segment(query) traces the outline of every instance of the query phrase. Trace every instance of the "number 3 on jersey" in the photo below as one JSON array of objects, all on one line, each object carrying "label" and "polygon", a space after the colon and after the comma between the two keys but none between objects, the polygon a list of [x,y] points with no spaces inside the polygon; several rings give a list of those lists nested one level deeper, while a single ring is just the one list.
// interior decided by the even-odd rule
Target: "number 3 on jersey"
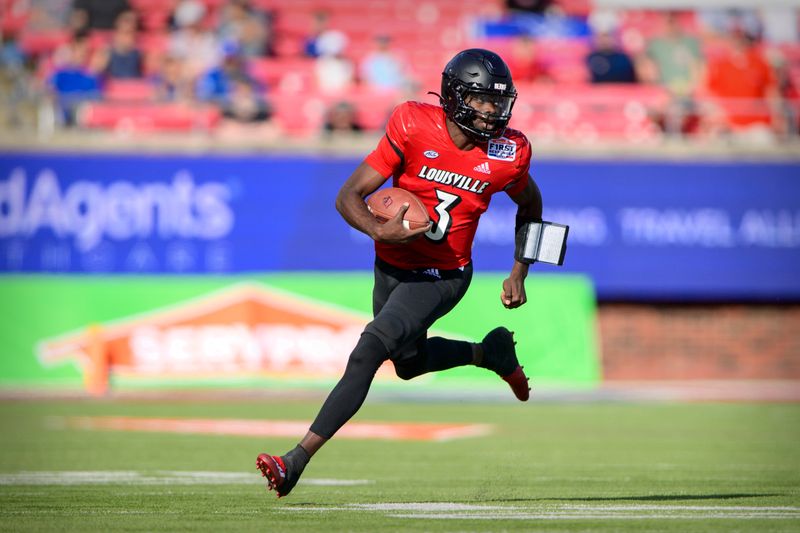
[{"label": "number 3 on jersey", "polygon": [[436,195],[440,202],[434,207],[439,219],[434,223],[431,229],[425,233],[425,236],[432,241],[439,243],[445,240],[453,222],[450,212],[454,207],[460,203],[462,197],[435,188]]}]

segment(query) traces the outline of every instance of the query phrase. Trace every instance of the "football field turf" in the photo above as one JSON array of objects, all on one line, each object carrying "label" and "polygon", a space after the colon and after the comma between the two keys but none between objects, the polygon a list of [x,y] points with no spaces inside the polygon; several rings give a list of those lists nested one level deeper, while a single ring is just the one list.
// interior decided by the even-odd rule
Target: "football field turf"
[{"label": "football field turf", "polygon": [[[313,459],[292,495],[279,500],[267,491],[253,464],[258,452],[284,453],[297,438],[194,433],[196,426],[180,426],[180,419],[308,421],[317,413],[318,400],[222,399],[219,392],[209,401],[125,400],[0,401],[0,530],[11,531],[395,531],[800,531],[800,405],[794,404],[451,403],[368,401],[353,422],[479,424],[486,434],[443,440],[335,439]],[[172,419],[174,432],[164,431],[164,426],[139,426],[138,430],[88,429],[84,421]]]}]

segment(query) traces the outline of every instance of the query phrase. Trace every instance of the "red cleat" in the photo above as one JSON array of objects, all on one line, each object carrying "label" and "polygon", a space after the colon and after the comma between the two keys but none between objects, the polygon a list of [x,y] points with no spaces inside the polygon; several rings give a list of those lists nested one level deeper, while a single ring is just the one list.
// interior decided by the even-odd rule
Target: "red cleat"
[{"label": "red cleat", "polygon": [[275,490],[277,494],[278,498],[285,496],[292,490],[297,481],[298,476],[292,481],[289,480],[288,471],[283,460],[280,456],[274,456],[263,453],[258,455],[256,462],[256,466],[267,480],[267,486],[268,490]]},{"label": "red cleat", "polygon": [[530,388],[528,383],[528,379],[525,374],[522,366],[517,366],[517,368],[510,374],[506,376],[502,376],[502,379],[508,383],[518,400],[523,401],[528,401],[530,394]]}]

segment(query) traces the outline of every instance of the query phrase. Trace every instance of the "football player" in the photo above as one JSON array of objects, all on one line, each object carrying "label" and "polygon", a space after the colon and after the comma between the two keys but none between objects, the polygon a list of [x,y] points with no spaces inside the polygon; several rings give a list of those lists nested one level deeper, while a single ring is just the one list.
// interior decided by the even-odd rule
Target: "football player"
[{"label": "football player", "polygon": [[[530,389],[515,352],[513,333],[503,327],[494,328],[478,344],[426,335],[433,323],[453,309],[467,291],[472,275],[471,250],[480,215],[488,208],[491,195],[504,192],[517,204],[517,235],[526,224],[541,221],[542,203],[539,189],[529,174],[531,151],[528,139],[520,132],[507,127],[517,94],[508,66],[496,53],[481,49],[468,49],[457,54],[443,70],[439,106],[416,102],[401,103],[394,111],[388,123],[385,136],[341,187],[335,205],[347,223],[375,240],[373,305],[374,319],[366,327],[349,358],[344,374],[328,397],[305,437],[283,457],[261,453],[255,463],[280,498],[293,489],[310,458],[355,414],[364,401],[376,371],[389,358],[399,378],[408,380],[423,374],[471,364],[493,371],[508,383],[519,401],[527,401]],[[364,199],[392,177],[393,185],[415,193],[427,207],[433,222],[427,227],[406,230],[402,222],[406,204],[391,221],[381,224],[369,213]],[[529,264],[514,260],[509,276],[503,281],[500,296],[502,305],[512,310],[526,303],[525,281]]]}]

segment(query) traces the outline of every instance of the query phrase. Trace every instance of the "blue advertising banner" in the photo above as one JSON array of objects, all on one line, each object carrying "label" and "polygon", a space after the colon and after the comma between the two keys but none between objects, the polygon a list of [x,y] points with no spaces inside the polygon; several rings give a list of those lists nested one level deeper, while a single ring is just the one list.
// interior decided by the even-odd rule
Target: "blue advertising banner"
[{"label": "blue advertising banner", "polygon": [[[348,226],[334,210],[337,189],[360,161],[326,156],[255,156],[73,155],[0,153],[0,272],[173,274],[303,270],[311,271],[371,269],[372,247],[370,240]],[[594,279],[600,299],[743,299],[800,300],[800,163],[563,161],[534,161],[532,169],[545,201],[545,219],[570,225],[569,245],[564,268],[536,265],[533,271],[582,272]],[[473,250],[476,271],[507,271],[512,263],[515,206],[507,197],[498,194],[482,219]]]}]

